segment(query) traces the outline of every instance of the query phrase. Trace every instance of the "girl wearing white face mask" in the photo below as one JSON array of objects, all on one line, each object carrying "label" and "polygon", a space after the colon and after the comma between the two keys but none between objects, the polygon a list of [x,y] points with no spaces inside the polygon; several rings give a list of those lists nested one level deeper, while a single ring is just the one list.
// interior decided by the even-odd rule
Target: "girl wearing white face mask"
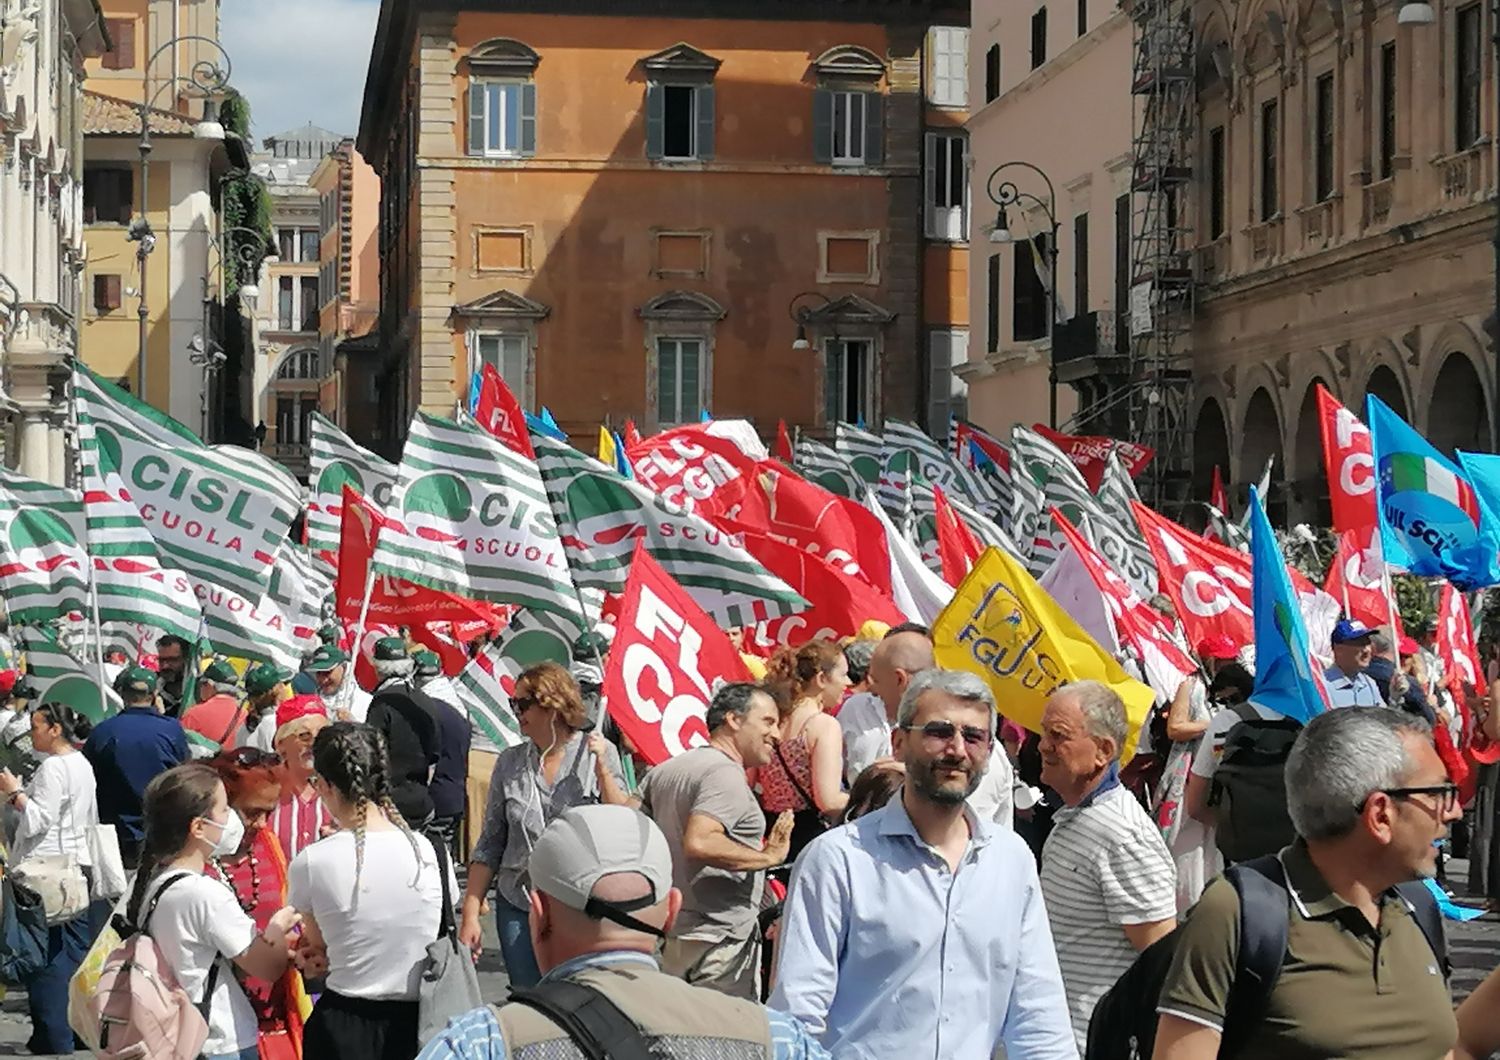
[{"label": "girl wearing white face mask", "polygon": [[261,933],[225,884],[203,874],[210,857],[234,854],[243,842],[244,824],[228,804],[225,787],[214,769],[205,763],[188,763],[157,776],[146,789],[143,810],[145,832],[140,869],[125,914],[155,940],[189,997],[197,1001],[211,992],[209,1035],[202,1055],[209,1060],[255,1060],[258,1054],[256,1017],[231,965],[258,979],[275,981],[287,967],[300,918],[290,906],[279,910]]}]

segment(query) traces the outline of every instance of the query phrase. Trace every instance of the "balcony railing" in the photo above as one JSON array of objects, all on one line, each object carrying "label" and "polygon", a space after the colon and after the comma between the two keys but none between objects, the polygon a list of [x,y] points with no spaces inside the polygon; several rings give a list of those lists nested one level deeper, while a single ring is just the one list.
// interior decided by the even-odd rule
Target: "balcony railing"
[{"label": "balcony railing", "polygon": [[1228,267],[1229,242],[1222,238],[1213,242],[1195,247],[1194,254],[1196,260],[1197,276],[1199,282],[1210,283],[1215,282]]},{"label": "balcony railing", "polygon": [[1487,141],[1481,142],[1463,151],[1434,159],[1434,165],[1438,168],[1443,199],[1450,202],[1470,201],[1482,193],[1484,185],[1482,167],[1484,156],[1488,146]]},{"label": "balcony railing", "polygon": [[1057,364],[1098,356],[1127,356],[1129,352],[1126,330],[1118,319],[1118,314],[1109,309],[1080,314],[1057,326],[1055,340]]},{"label": "balcony railing", "polygon": [[1315,249],[1326,245],[1332,240],[1333,214],[1334,198],[1329,198],[1297,211],[1300,223],[1303,246],[1307,249]]},{"label": "balcony railing", "polygon": [[1250,226],[1248,230],[1250,238],[1252,262],[1261,263],[1273,258],[1279,258],[1283,252],[1283,220],[1279,216],[1268,221]]}]

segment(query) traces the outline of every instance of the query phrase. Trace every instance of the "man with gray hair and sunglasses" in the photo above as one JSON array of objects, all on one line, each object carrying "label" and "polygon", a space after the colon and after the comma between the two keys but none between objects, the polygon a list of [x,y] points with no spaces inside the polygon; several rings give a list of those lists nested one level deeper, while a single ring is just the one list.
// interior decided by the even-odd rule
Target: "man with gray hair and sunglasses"
[{"label": "man with gray hair and sunglasses", "polygon": [[1093,680],[1065,684],[1050,697],[1043,714],[1040,734],[1041,780],[1063,800],[1041,854],[1041,883],[1079,1050],[1085,1048],[1089,1022],[1097,1003],[1134,961],[1137,953],[1174,929],[1176,912],[1176,865],[1155,824],[1120,781],[1119,764],[1128,733],[1125,705],[1111,688]]},{"label": "man with gray hair and sunglasses", "polygon": [[[1253,905],[1224,877],[1210,884],[1182,930],[1158,1002],[1157,1060],[1208,1060],[1221,1054],[1238,1056],[1445,1057],[1455,1044],[1457,1030],[1445,975],[1441,921],[1430,893],[1414,881],[1435,874],[1437,842],[1461,815],[1456,786],[1450,783],[1424,719],[1382,707],[1351,707],[1324,712],[1305,726],[1290,754],[1285,773],[1288,807],[1298,838],[1266,866],[1266,873],[1288,896],[1274,907],[1288,919],[1275,930],[1285,941],[1279,967],[1256,992],[1240,972],[1275,934],[1246,920]],[[1252,930],[1262,938],[1241,950],[1241,939]]]},{"label": "man with gray hair and sunglasses", "polygon": [[770,1005],[801,1020],[833,1055],[932,1060],[990,1060],[1002,1044],[1008,1060],[1077,1060],[1064,992],[1033,857],[1017,834],[982,818],[967,804],[995,752],[996,702],[984,681],[969,673],[932,669],[914,675],[901,697],[892,738],[892,754],[905,768],[904,788],[884,806],[812,841],[796,862],[782,922],[777,976]]}]

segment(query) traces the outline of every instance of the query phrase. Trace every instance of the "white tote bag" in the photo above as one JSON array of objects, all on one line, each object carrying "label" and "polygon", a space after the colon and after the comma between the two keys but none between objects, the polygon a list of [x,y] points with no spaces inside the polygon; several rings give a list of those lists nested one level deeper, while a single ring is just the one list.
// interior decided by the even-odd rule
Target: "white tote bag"
[{"label": "white tote bag", "polygon": [[127,881],[115,826],[109,824],[93,823],[85,831],[91,863],[91,897],[97,900],[114,900],[125,893]]}]

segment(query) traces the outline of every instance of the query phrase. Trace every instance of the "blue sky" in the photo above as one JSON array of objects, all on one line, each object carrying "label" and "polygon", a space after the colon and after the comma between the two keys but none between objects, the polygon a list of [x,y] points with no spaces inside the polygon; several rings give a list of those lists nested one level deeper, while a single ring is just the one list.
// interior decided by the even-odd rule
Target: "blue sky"
[{"label": "blue sky", "polygon": [[221,40],[232,59],[232,82],[251,103],[255,142],[310,122],[339,134],[356,134],[364,82],[380,0],[223,0],[221,10]]}]

